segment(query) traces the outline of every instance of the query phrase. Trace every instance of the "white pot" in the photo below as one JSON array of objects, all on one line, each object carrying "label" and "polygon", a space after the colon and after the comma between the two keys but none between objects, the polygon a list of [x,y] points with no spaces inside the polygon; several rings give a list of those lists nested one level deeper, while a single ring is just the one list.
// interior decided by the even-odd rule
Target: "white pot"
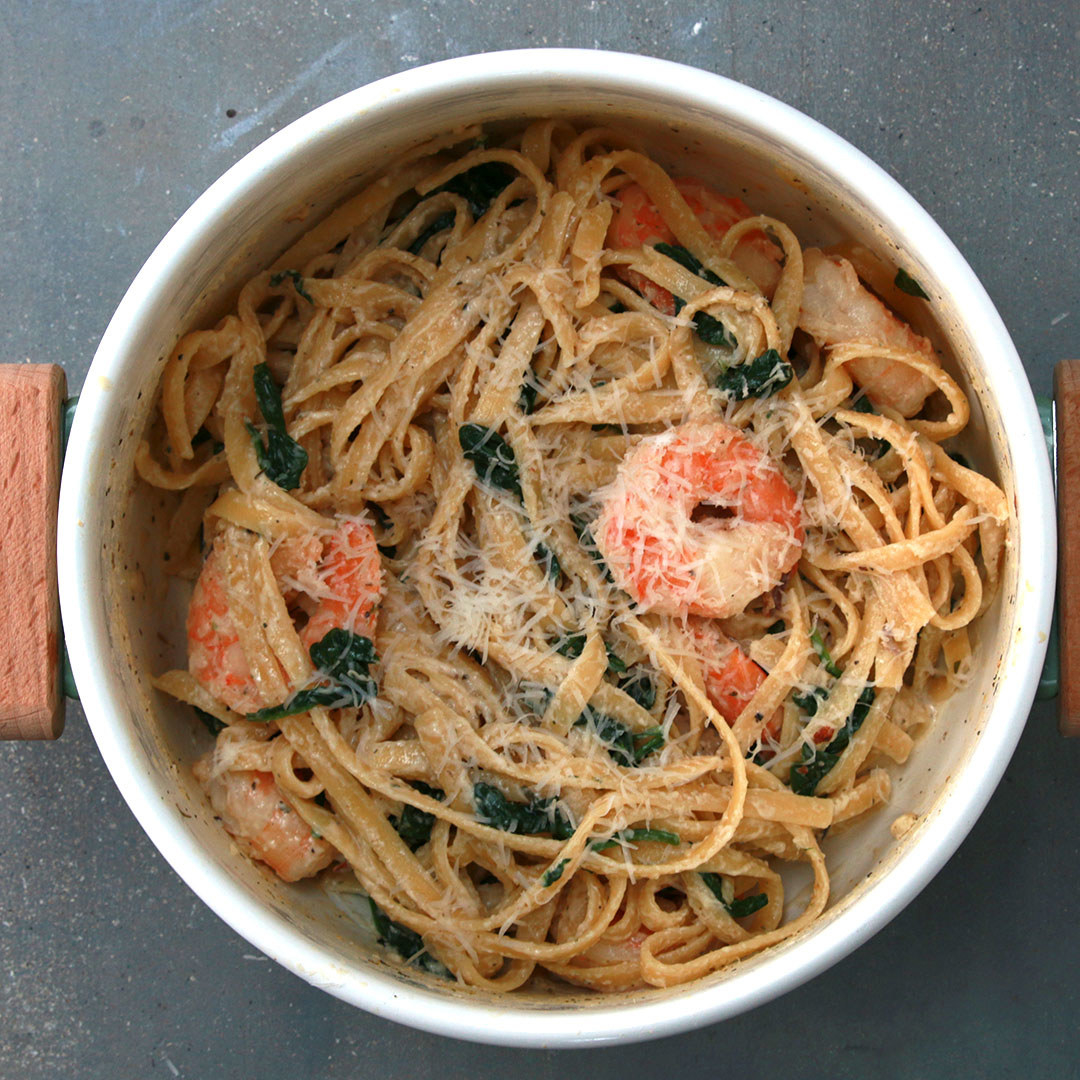
[{"label": "white pot", "polygon": [[[454,59],[399,74],[354,91],[306,115],[249,153],[196,201],[150,256],[116,311],[89,370],[70,440],[60,498],[58,554],[62,612],[71,663],[90,725],[113,779],[155,845],[198,896],[251,943],[311,983],[378,1015],[434,1032],[485,1042],[533,1046],[562,1046],[665,1036],[719,1020],[769,1000],[827,968],[870,937],[910,901],[954,852],[990,796],[1017,742],[1033,698],[1051,618],[1055,548],[1053,492],[1040,422],[1022,366],[998,314],[967,264],[937,225],[888,175],[842,139],[793,109],[727,79],[664,61],[597,51],[525,50]],[[179,335],[222,314],[238,286],[405,147],[463,123],[515,120],[548,114],[628,125],[661,158],[743,194],[750,205],[786,220],[805,241],[856,239],[912,273],[925,286],[950,365],[972,397],[974,414],[964,451],[1002,484],[1017,512],[1000,598],[980,623],[975,677],[895,775],[893,804],[827,848],[834,882],[832,905],[813,927],[783,944],[688,987],[606,996],[580,994],[495,997],[463,990],[389,963],[367,929],[344,914],[315,886],[285,886],[235,852],[189,772],[201,741],[189,711],[149,687],[150,673],[183,662],[182,606],[156,570],[160,531],[152,496],[133,484],[133,449],[149,415],[164,360]],[[891,818],[905,810],[919,814],[918,824],[897,843],[888,832]]]}]

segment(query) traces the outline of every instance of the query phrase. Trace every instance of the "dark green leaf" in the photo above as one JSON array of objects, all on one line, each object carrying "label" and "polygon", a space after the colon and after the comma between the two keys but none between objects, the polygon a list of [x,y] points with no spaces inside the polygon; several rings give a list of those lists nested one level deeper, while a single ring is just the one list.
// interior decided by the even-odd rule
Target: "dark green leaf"
[{"label": "dark green leaf", "polygon": [[680,837],[675,833],[664,830],[643,828],[639,829],[622,830],[609,839],[601,841],[595,841],[590,846],[592,850],[600,852],[620,845],[620,842],[655,842],[678,846],[681,842]]},{"label": "dark green leaf", "polygon": [[564,858],[547,870],[542,877],[542,886],[548,887],[555,883],[561,878],[566,865],[570,862],[569,858]]},{"label": "dark green leaf", "polygon": [[430,973],[450,978],[450,973],[445,966],[427,951],[421,936],[411,929],[393,921],[369,898],[374,926],[379,937],[379,942],[394,950],[405,960]]},{"label": "dark green leaf", "polygon": [[265,442],[255,426],[249,422],[244,423],[252,440],[260,467],[270,480],[286,490],[291,490],[297,487],[308,460],[307,452],[287,434],[282,407],[280,391],[274,382],[267,364],[263,363],[256,366],[253,371],[253,377],[256,400],[261,413],[267,424]]},{"label": "dark green leaf", "polygon": [[194,705],[193,707],[197,716],[211,734],[215,736],[228,726],[216,717]]},{"label": "dark green leaf", "polygon": [[448,191],[458,195],[466,200],[475,219],[481,217],[493,201],[509,184],[515,177],[515,171],[509,166],[499,161],[489,161],[475,166],[456,175],[445,184],[429,193],[429,197],[440,192]]},{"label": "dark green leaf", "polygon": [[[404,804],[400,818],[391,816],[389,820],[402,839],[414,852],[429,841],[432,828],[436,819],[434,814],[424,811],[409,804]],[[445,792],[417,780],[410,783],[412,787],[422,793],[441,802],[445,797]]]},{"label": "dark green leaf", "polygon": [[769,634],[774,634],[781,633],[786,629],[786,625],[783,619],[780,619],[775,622],[768,627],[767,627],[765,632]]},{"label": "dark green leaf", "polygon": [[701,877],[712,893],[734,919],[746,918],[767,905],[768,899],[766,894],[760,893],[736,899],[729,902],[724,899],[723,888],[723,879],[720,875],[710,872],[702,872]]},{"label": "dark green leaf", "polygon": [[295,290],[298,294],[310,303],[314,303],[311,296],[306,290],[304,286],[304,278],[298,270],[294,269],[287,269],[278,272],[272,275],[269,282],[271,287],[277,287],[287,278],[291,279]]},{"label": "dark green leaf", "polygon": [[698,311],[693,318],[695,331],[701,340],[710,345],[728,348],[735,348],[737,344],[736,338],[728,332],[722,321],[703,311]]},{"label": "dark green leaf", "polygon": [[507,491],[522,500],[519,471],[513,450],[495,430],[476,423],[466,423],[459,428],[459,443],[466,459],[472,462],[479,479],[488,486]]},{"label": "dark green leaf", "polygon": [[626,693],[638,704],[646,710],[651,710],[656,701],[656,689],[648,669],[643,666],[639,665],[631,669],[627,676],[618,681],[618,687]]},{"label": "dark green leaf", "polygon": [[421,232],[407,249],[412,255],[419,255],[429,240],[439,233],[452,227],[455,220],[455,214],[450,210],[436,217],[422,232]]},{"label": "dark green leaf", "polygon": [[534,558],[544,569],[547,576],[553,581],[558,581],[561,575],[561,565],[554,551],[541,542],[537,542],[534,551]]},{"label": "dark green leaf", "polygon": [[809,717],[816,715],[819,703],[828,695],[828,691],[822,687],[815,687],[807,694],[792,693],[792,702]]},{"label": "dark green leaf", "polygon": [[518,400],[518,408],[524,414],[529,415],[533,413],[541,386],[538,381],[534,370],[530,367],[526,373],[520,392]]},{"label": "dark green leaf", "polygon": [[[555,651],[562,655],[572,659],[580,658],[586,643],[586,634],[571,634],[559,640],[555,646]],[[626,671],[626,664],[614,652],[610,646],[605,643],[608,664],[607,671],[613,674],[619,674]]]},{"label": "dark green leaf", "polygon": [[273,428],[267,429],[265,445],[257,428],[251,422],[244,422],[252,441],[260,467],[270,480],[285,490],[292,490],[299,486],[300,479],[308,461],[308,454],[295,440]]},{"label": "dark green leaf", "polygon": [[473,800],[479,822],[501,830],[523,834],[551,833],[556,839],[568,839],[575,832],[566,817],[554,808],[555,799],[532,798],[529,803],[520,803],[509,800],[495,786],[482,782],[476,782],[473,787]]},{"label": "dark green leaf", "polygon": [[906,270],[900,267],[897,271],[894,281],[895,286],[902,291],[908,294],[926,300],[931,299],[921,286],[918,281],[911,276]]},{"label": "dark green leaf", "polygon": [[774,349],[768,349],[755,359],[728,367],[717,379],[717,387],[726,392],[735,400],[743,400],[749,397],[765,398],[775,393],[790,383],[794,371],[789,363],[781,360],[779,353]]},{"label": "dark green leaf", "polygon": [[854,733],[858,731],[865,719],[874,700],[875,691],[873,686],[867,686],[860,695],[851,715],[829,744],[821,749],[812,749],[808,744],[804,744],[802,750],[803,764],[792,767],[788,783],[794,793],[802,795],[814,795],[820,781],[837,763],[848,746]]},{"label": "dark green leaf", "polygon": [[615,301],[609,309],[609,313],[614,314],[625,313],[628,309],[621,302]]},{"label": "dark green leaf", "polygon": [[[371,511],[380,530],[387,533],[393,529],[393,521],[377,503],[368,501],[367,506]],[[378,551],[391,560],[396,557],[397,550],[395,545],[389,545],[377,544]]]},{"label": "dark green leaf", "polygon": [[368,666],[378,660],[373,644],[369,639],[340,628],[334,628],[310,648],[310,655],[318,675],[326,681],[297,690],[281,705],[268,707],[247,715],[246,719],[259,722],[269,722],[306,712],[317,706],[331,708],[358,707],[368,700],[376,696],[377,688],[368,671]]},{"label": "dark green leaf", "polygon": [[664,745],[663,729],[657,727],[635,732],[619,721],[587,705],[580,716],[575,722],[575,726],[592,726],[596,737],[605,744],[609,754],[618,764],[628,767],[640,765],[643,760]]},{"label": "dark green leaf", "polygon": [[822,638],[819,631],[815,628],[810,637],[811,643],[821,660],[826,672],[836,678],[840,677],[842,671],[832,660],[831,655]]}]

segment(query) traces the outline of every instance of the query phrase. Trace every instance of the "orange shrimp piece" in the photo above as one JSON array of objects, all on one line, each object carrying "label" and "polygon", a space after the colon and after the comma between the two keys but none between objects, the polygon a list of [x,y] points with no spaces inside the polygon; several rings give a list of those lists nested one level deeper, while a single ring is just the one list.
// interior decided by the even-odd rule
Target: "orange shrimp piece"
[{"label": "orange shrimp piece", "polygon": [[[607,242],[609,246],[618,250],[632,250],[661,243],[678,244],[677,239],[641,185],[631,184],[618,192],[621,205],[609,228]],[[738,197],[721,195],[697,179],[679,178],[673,182],[706,231],[719,241],[734,224],[753,215],[749,207]],[[733,261],[769,296],[774,290],[780,273],[780,251],[764,233],[758,229],[740,240],[733,253]],[[622,273],[629,284],[665,315],[675,315],[675,304],[672,294],[636,271],[627,270]]]},{"label": "orange shrimp piece", "polygon": [[240,713],[251,713],[262,707],[264,703],[254,680],[227,602],[220,554],[215,547],[208,555],[195,585],[188,610],[187,629],[189,671],[196,680],[229,708]]},{"label": "orange shrimp piece", "polygon": [[778,585],[799,560],[804,537],[799,499],[775,464],[735,428],[717,421],[688,423],[642,440],[628,453],[610,487],[592,533],[617,585],[629,594],[641,609],[674,615],[697,614],[721,619],[739,613],[756,597]]},{"label": "orange shrimp piece", "polygon": [[229,771],[210,777],[211,754],[196,763],[195,775],[204,788],[215,812],[238,845],[253,858],[268,864],[283,881],[293,882],[318,873],[337,858],[336,849],[322,838],[314,835],[305,820],[285,801],[272,773],[260,771]]},{"label": "orange shrimp piece", "polygon": [[318,642],[332,629],[342,628],[372,639],[374,635],[382,582],[381,562],[373,531],[370,526],[349,520],[345,522],[331,538],[320,564],[322,587],[317,607],[299,635],[306,649]]},{"label": "orange shrimp piece", "polygon": [[746,654],[741,647],[725,635],[712,620],[692,618],[687,621],[687,627],[701,663],[706,693],[718,712],[730,723],[738,717],[766,678],[766,672]]},{"label": "orange shrimp piece", "polygon": [[[857,342],[911,351],[935,362],[933,347],[929,340],[917,334],[862,284],[850,262],[844,258],[826,256],[815,248],[804,251],[804,289],[799,324],[822,348],[848,342]],[[919,412],[928,396],[936,390],[936,384],[925,375],[903,363],[878,357],[864,357],[845,364],[853,380],[862,387],[875,405],[895,408],[902,416],[909,417]]]},{"label": "orange shrimp piece", "polygon": [[[281,543],[271,557],[271,565],[287,602],[299,598],[311,614],[300,632],[301,643],[308,649],[333,628],[343,628],[368,637],[374,636],[382,579],[381,564],[373,530],[365,523],[350,519],[343,521],[328,541],[318,534]],[[198,682],[232,710],[247,714],[274,702],[267,702],[255,682],[227,601],[221,558],[214,548],[204,563],[189,604],[187,624],[189,670]]]}]

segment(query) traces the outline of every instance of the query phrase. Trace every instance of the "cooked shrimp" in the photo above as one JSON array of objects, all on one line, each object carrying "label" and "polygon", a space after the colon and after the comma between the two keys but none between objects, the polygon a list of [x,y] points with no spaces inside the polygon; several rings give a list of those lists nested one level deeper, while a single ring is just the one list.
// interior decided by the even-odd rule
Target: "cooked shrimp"
[{"label": "cooked shrimp", "polygon": [[[821,346],[831,346],[846,342],[858,342],[913,351],[934,362],[934,348],[927,339],[915,333],[861,283],[851,263],[842,258],[826,256],[815,248],[804,251],[804,289],[799,324]],[[875,405],[894,408],[906,418],[915,415],[936,387],[933,381],[904,363],[878,357],[866,357],[850,361],[846,366],[853,380],[862,387]]]},{"label": "cooked shrimp", "polygon": [[752,599],[777,586],[798,561],[804,538],[799,499],[775,464],[736,429],[719,421],[690,423],[642,440],[626,457],[607,493],[593,536],[616,582],[642,609],[675,615],[696,614],[723,618],[742,612]]},{"label": "cooked shrimp", "polygon": [[[279,587],[288,601],[297,599],[310,614],[299,635],[306,649],[321,640],[330,629],[343,628],[364,636],[373,637],[381,588],[381,563],[372,528],[366,523],[347,518],[327,542],[318,534],[282,542],[270,558]],[[229,708],[247,714],[273,702],[266,702],[256,684],[228,605],[220,553],[214,548],[205,561],[190,602],[187,623],[189,670],[196,680]]]},{"label": "cooked shrimp", "polygon": [[301,633],[301,640],[307,648],[321,640],[330,629],[343,628],[370,638],[374,636],[382,582],[381,560],[372,528],[365,523],[347,519],[330,539],[324,556],[319,563],[321,589],[317,592],[318,604]]},{"label": "cooked shrimp", "polygon": [[222,560],[218,548],[213,548],[207,557],[194,588],[187,614],[187,632],[189,669],[193,677],[219,700],[233,710],[242,713],[254,712],[265,704],[255,682],[228,605],[223,574]]},{"label": "cooked shrimp", "polygon": [[756,663],[710,619],[690,618],[687,622],[687,628],[701,664],[706,693],[718,712],[730,723],[738,717],[766,677],[765,671]]},{"label": "cooked shrimp", "polygon": [[[643,188],[635,183],[619,190],[618,197],[621,205],[609,228],[607,241],[609,246],[621,250],[631,250],[659,243],[676,244],[676,238]],[[736,223],[754,214],[738,197],[721,195],[696,179],[680,178],[674,184],[706,230],[718,241]],[[733,261],[769,296],[775,288],[780,274],[780,251],[762,231],[753,231],[737,243],[732,255]],[[664,314],[675,315],[675,304],[672,294],[637,272],[629,270],[624,275],[631,286]]]},{"label": "cooked shrimp", "polygon": [[312,832],[309,826],[285,800],[271,773],[258,771],[228,771],[212,776],[210,768],[211,754],[196,763],[194,773],[207,794],[215,813],[240,847],[253,858],[266,863],[285,881],[292,882],[317,874],[337,858],[336,849]]}]

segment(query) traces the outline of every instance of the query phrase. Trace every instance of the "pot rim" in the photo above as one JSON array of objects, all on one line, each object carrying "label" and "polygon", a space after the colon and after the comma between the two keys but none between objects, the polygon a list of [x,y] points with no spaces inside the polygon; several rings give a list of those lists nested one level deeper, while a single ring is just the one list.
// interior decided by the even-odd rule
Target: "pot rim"
[{"label": "pot rim", "polygon": [[[1040,422],[1027,378],[1000,316],[963,257],[938,225],[896,181],[844,139],[792,107],[722,76],[652,57],[584,49],[522,49],[449,59],[389,76],[344,94],[291,123],[245,155],[202,194],[159,243],[130,286],[106,329],[90,369],[71,434],[61,490],[58,523],[58,556],[61,605],[70,659],[90,727],[113,779],[150,839],[189,887],[240,935],[303,979],[376,1015],[437,1034],[502,1045],[548,1047],[627,1042],[675,1034],[732,1016],[791,990],[841,959],[881,928],[917,895],[956,850],[997,786],[1023,728],[1035,691],[1052,617],[1055,544],[1053,487]],[[585,90],[652,91],[672,106],[703,110],[785,145],[852,190],[946,281],[983,363],[982,373],[993,399],[1010,403],[1000,417],[1016,475],[1024,480],[1016,494],[1018,595],[1008,677],[999,680],[986,723],[963,768],[981,782],[952,786],[919,838],[879,879],[870,883],[839,919],[828,919],[794,939],[780,955],[767,953],[719,987],[690,984],[683,993],[638,1003],[583,1009],[492,1005],[465,995],[446,996],[376,970],[349,968],[330,950],[314,945],[226,874],[193,840],[173,802],[149,783],[139,764],[140,747],[110,665],[99,543],[88,532],[101,464],[96,460],[127,364],[128,343],[140,318],[250,189],[265,176],[374,111],[412,107],[463,86],[508,90],[546,81],[571,82]]]}]

